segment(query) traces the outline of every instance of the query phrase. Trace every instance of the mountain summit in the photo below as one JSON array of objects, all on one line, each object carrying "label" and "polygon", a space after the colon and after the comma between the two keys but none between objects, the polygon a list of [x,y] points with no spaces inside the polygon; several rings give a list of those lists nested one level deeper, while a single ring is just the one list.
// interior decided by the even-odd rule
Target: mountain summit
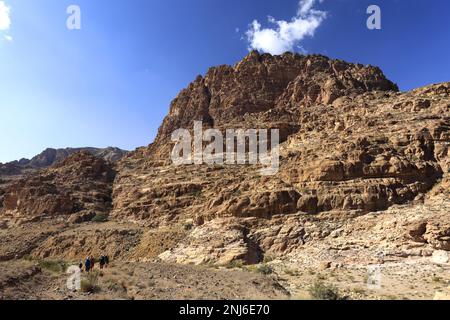
[{"label": "mountain summit", "polygon": [[154,144],[151,148],[150,155],[161,155],[167,158],[167,145],[173,131],[180,128],[193,128],[193,121],[203,121],[204,125],[216,128],[235,128],[251,122],[263,125],[278,122],[290,133],[296,128],[288,128],[298,115],[310,106],[319,104],[330,105],[337,99],[344,96],[352,96],[373,91],[385,91],[398,92],[398,87],[386,78],[379,68],[348,63],[341,60],[334,60],[318,55],[305,56],[289,53],[277,56],[253,51],[234,66],[223,65],[209,69],[205,76],[199,76],[171,102],[169,113],[160,128]]}]

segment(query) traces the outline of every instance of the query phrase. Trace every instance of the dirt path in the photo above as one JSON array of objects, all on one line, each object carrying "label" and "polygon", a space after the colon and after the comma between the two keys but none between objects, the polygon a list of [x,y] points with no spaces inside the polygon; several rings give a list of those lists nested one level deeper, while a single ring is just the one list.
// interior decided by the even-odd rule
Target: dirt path
[{"label": "dirt path", "polygon": [[245,271],[232,271],[224,269],[219,270],[202,267],[163,264],[159,263],[144,263],[130,264],[121,266],[113,262],[108,269],[99,272],[97,288],[96,293],[88,293],[72,292],[66,288],[67,275],[60,272],[54,272],[40,268],[32,262],[26,261],[11,261],[7,263],[0,263],[0,299],[54,299],[59,300],[68,299],[73,300],[132,299],[136,300],[203,299],[249,300],[262,299],[288,299],[290,294],[272,278],[258,274]]}]

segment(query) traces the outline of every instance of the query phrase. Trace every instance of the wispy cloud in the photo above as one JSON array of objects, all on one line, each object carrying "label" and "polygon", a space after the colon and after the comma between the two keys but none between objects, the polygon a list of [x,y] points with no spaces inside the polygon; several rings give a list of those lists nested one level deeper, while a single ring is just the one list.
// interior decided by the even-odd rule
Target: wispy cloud
[{"label": "wispy cloud", "polygon": [[10,12],[10,8],[6,5],[5,1],[0,1],[0,35],[1,37],[3,33],[3,37],[5,41],[11,42],[13,41],[13,37],[7,33],[9,31],[11,24]]},{"label": "wispy cloud", "polygon": [[10,9],[6,4],[4,1],[0,1],[0,31],[5,31],[9,30],[11,24],[10,13]]},{"label": "wispy cloud", "polygon": [[268,17],[268,21],[275,26],[272,28],[262,28],[261,24],[256,20],[254,20],[246,34],[249,45],[249,51],[254,49],[273,54],[281,54],[287,51],[293,51],[297,48],[301,48],[300,43],[306,37],[312,37],[317,29],[327,17],[327,12],[314,9],[315,2],[321,2],[324,0],[301,0],[298,6],[298,10],[296,14],[289,22],[282,20],[278,21],[272,17]]}]

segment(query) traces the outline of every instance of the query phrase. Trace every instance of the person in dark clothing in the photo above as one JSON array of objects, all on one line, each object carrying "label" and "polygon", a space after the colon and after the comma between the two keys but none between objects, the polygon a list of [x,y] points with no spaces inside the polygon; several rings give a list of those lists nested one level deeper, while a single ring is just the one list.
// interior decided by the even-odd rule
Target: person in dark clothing
[{"label": "person in dark clothing", "polygon": [[105,263],[105,268],[107,268],[109,264],[109,258],[106,254],[104,257],[104,263],[105,261],[104,265]]},{"label": "person in dark clothing", "polygon": [[99,265],[100,263],[100,269],[104,269],[103,268],[105,264],[105,257],[103,254],[100,258]]},{"label": "person in dark clothing", "polygon": [[90,269],[93,270],[95,265],[95,259],[92,255],[90,258]]},{"label": "person in dark clothing", "polygon": [[89,257],[88,257],[85,262],[85,270],[86,272],[90,272],[91,266],[91,261]]},{"label": "person in dark clothing", "polygon": [[84,262],[80,261],[79,266],[80,271],[82,272],[83,270],[83,263]]}]

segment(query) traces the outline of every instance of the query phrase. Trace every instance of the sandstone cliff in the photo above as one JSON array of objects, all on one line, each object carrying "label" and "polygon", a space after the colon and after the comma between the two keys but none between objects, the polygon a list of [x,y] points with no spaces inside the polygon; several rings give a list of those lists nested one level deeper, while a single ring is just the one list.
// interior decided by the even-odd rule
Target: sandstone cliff
[{"label": "sandstone cliff", "polygon": [[[266,253],[284,255],[313,241],[320,241],[341,227],[326,221],[337,218],[350,224],[356,217],[406,204],[413,205],[438,197],[448,206],[449,193],[450,83],[438,84],[403,93],[375,67],[353,64],[320,56],[302,56],[290,54],[275,56],[253,52],[236,65],[211,68],[204,77],[200,76],[175,98],[154,142],[147,148],[138,149],[120,161],[113,193],[113,217],[133,221],[152,228],[192,225],[193,231],[173,249],[159,256],[166,261],[225,264],[237,259],[250,263],[261,261]],[[175,167],[170,165],[171,133],[178,128],[192,128],[194,121],[203,121],[204,126],[223,130],[227,128],[280,128],[282,141],[280,174],[270,177],[261,177],[257,166],[191,166]],[[443,241],[434,248],[448,247],[448,211],[444,209],[434,217],[424,214],[423,219],[444,219],[435,235]]]}]

